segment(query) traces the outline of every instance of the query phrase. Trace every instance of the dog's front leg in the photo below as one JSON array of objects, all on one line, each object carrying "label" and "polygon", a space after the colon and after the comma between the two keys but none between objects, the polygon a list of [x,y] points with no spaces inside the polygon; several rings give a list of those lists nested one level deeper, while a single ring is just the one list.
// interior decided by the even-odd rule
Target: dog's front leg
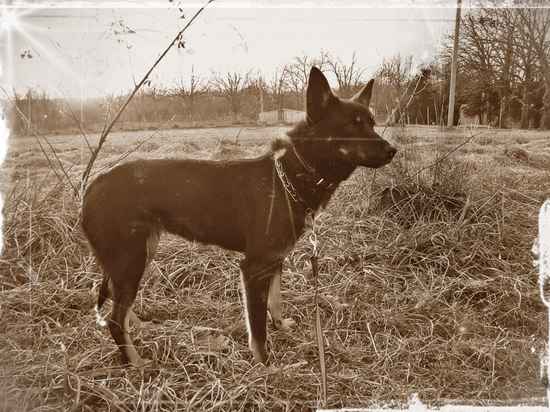
[{"label": "dog's front leg", "polygon": [[281,263],[271,278],[269,287],[268,304],[268,308],[274,327],[279,330],[290,331],[296,323],[292,318],[282,319],[281,298],[281,291],[280,289],[281,285],[282,263]]},{"label": "dog's front leg", "polygon": [[246,258],[241,263],[244,305],[245,319],[248,333],[249,347],[256,361],[266,364],[267,362],[266,342],[267,334],[266,330],[267,310],[268,295],[271,278],[280,266],[282,262],[277,262]]}]

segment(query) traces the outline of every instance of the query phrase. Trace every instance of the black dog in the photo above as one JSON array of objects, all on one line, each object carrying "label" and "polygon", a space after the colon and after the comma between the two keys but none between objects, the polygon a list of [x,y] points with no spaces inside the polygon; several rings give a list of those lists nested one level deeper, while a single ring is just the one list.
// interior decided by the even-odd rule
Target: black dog
[{"label": "black dog", "polygon": [[164,231],[180,235],[185,238],[245,253],[241,263],[243,291],[250,348],[256,361],[266,363],[266,316],[268,308],[276,328],[289,328],[293,322],[281,318],[280,281],[283,260],[304,230],[306,216],[325,205],[340,183],[351,175],[357,166],[377,168],[390,162],[397,150],[373,131],[374,121],[369,109],[373,79],[353,99],[345,100],[333,95],[326,78],[315,66],[311,69],[307,91],[307,118],[287,133],[287,139],[276,141],[271,152],[254,159],[224,161],[184,160],[139,160],[123,164],[100,176],[90,185],[84,199],[82,219],[83,229],[104,272],[104,277],[98,300],[98,309],[109,296],[114,302],[109,324],[111,334],[122,352],[123,360],[139,367],[145,363],[137,352],[128,333],[128,321],[132,314],[131,309],[144,271],[155,252],[160,232]]}]

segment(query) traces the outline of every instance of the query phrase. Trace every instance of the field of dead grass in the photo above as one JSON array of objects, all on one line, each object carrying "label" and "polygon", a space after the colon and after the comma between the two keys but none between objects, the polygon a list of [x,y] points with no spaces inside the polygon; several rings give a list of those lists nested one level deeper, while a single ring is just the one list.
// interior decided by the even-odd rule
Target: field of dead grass
[{"label": "field of dead grass", "polygon": [[[340,189],[316,223],[320,246],[320,308],[325,341],[329,407],[358,406],[404,403],[414,391],[425,402],[436,406],[451,400],[462,403],[541,403],[544,390],[538,380],[538,354],[547,337],[544,306],[540,303],[536,283],[537,276],[529,252],[536,230],[537,209],[550,194],[550,133],[509,130],[444,131],[433,128],[395,129],[383,132],[401,150],[393,163],[380,170],[358,170]],[[93,312],[100,277],[79,226],[79,206],[60,168],[60,164],[76,185],[90,153],[88,147],[79,136],[52,136],[48,140],[59,156],[49,163],[33,138],[12,139],[1,182],[4,193],[4,248],[0,263],[0,410],[51,410],[307,410],[320,404],[319,358],[313,331],[314,290],[309,267],[310,244],[303,238],[285,262],[282,286],[285,316],[292,316],[298,324],[293,334],[270,330],[270,368],[252,364],[242,323],[237,254],[167,236],[163,238],[150,273],[145,277],[134,308],[144,324],[134,334],[139,351],[155,363],[144,371],[120,368],[118,353],[107,329],[97,326]],[[116,133],[109,138],[94,169],[97,173],[120,161],[140,157],[181,157],[220,158],[250,156],[263,152],[282,129],[227,129]],[[449,151],[471,138],[449,156]],[[441,159],[435,167],[427,167],[436,159]]]}]

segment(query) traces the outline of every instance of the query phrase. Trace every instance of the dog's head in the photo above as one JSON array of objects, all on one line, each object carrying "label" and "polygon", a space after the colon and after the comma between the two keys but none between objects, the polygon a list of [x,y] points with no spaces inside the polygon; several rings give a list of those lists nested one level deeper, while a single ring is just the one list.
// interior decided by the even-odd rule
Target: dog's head
[{"label": "dog's head", "polygon": [[321,145],[316,145],[327,157],[340,159],[354,166],[361,166],[377,168],[389,163],[393,158],[397,150],[373,130],[375,123],[369,108],[374,80],[370,80],[352,99],[343,99],[333,95],[327,80],[323,74],[317,67],[313,67],[310,72],[307,90],[307,119],[308,127],[313,130],[315,137],[323,142]]}]

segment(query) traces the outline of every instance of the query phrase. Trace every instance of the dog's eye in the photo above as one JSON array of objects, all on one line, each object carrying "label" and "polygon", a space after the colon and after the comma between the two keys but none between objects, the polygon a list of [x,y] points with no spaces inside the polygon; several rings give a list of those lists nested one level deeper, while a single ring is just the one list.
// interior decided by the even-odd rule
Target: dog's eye
[{"label": "dog's eye", "polygon": [[358,125],[363,123],[363,119],[358,115],[357,115],[354,120],[354,122]]}]

